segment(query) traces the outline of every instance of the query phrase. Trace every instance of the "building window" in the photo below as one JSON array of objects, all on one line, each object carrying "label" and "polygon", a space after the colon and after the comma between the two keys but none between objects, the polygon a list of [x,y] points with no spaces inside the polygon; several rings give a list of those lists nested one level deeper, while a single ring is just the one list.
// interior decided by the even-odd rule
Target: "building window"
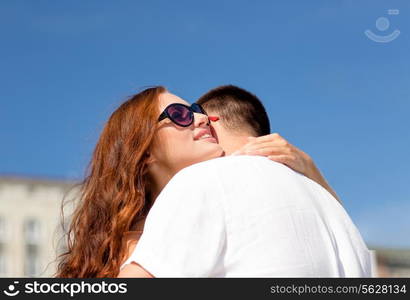
[{"label": "building window", "polygon": [[35,277],[40,275],[40,270],[39,247],[36,245],[26,245],[25,254],[25,266],[24,275],[27,277]]},{"label": "building window", "polygon": [[0,277],[3,277],[7,275],[7,271],[6,248],[6,244],[8,236],[7,233],[6,222],[4,217],[0,216]]},{"label": "building window", "polygon": [[24,275],[28,277],[35,277],[40,275],[40,254],[41,234],[41,230],[40,221],[33,219],[28,219],[24,224],[25,251],[25,262]]},{"label": "building window", "polygon": [[35,245],[41,244],[40,243],[40,224],[38,220],[33,219],[29,219],[28,221],[27,219],[24,225],[24,235],[26,244]]},{"label": "building window", "polygon": [[0,244],[3,243],[5,243],[7,239],[7,235],[6,222],[4,217],[0,216]]},{"label": "building window", "polygon": [[0,277],[3,277],[7,275],[6,257],[5,252],[4,245],[0,244]]}]

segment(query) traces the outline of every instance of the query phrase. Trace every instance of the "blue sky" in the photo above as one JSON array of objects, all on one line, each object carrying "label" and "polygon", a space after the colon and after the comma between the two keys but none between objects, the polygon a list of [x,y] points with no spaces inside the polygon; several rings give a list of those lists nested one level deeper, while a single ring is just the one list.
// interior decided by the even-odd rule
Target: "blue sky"
[{"label": "blue sky", "polygon": [[[188,101],[193,101],[210,88],[229,83],[241,86],[257,94],[267,107],[273,132],[278,132],[292,143],[311,155],[344,202],[347,210],[369,244],[392,247],[410,247],[410,161],[408,156],[410,152],[409,114],[410,110],[410,2],[406,1],[296,1],[96,1],[16,1],[0,1],[0,32],[1,36],[0,59],[0,174],[54,178],[81,178],[103,124],[117,105],[144,86],[161,84]],[[377,43],[364,36],[366,28],[380,35],[387,35],[398,29],[401,33],[398,38],[388,43]],[[390,28],[379,32],[375,23],[380,16],[390,20]],[[399,9],[399,15],[388,15],[388,9]]]}]

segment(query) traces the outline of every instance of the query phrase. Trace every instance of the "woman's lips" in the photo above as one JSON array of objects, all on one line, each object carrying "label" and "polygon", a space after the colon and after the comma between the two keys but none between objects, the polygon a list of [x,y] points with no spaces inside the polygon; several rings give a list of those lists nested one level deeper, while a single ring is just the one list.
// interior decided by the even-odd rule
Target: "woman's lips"
[{"label": "woman's lips", "polygon": [[211,136],[207,137],[203,137],[198,140],[203,140],[208,141],[213,143],[217,143],[217,142],[216,138],[215,138]]},{"label": "woman's lips", "polygon": [[205,140],[210,142],[217,143],[217,141],[215,137],[213,136],[211,131],[206,129],[202,129],[194,138],[194,140]]}]

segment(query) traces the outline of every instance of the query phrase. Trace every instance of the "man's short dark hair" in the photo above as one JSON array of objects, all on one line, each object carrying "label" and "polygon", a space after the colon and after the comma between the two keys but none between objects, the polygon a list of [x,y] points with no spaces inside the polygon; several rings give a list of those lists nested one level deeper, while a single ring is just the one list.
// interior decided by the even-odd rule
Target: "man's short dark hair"
[{"label": "man's short dark hair", "polygon": [[201,105],[206,110],[213,113],[217,113],[223,123],[228,130],[237,130],[251,129],[256,136],[260,136],[270,134],[270,125],[268,116],[264,107],[260,100],[253,94],[239,87],[231,85],[223,85],[215,88],[209,91],[198,99],[197,103]]}]

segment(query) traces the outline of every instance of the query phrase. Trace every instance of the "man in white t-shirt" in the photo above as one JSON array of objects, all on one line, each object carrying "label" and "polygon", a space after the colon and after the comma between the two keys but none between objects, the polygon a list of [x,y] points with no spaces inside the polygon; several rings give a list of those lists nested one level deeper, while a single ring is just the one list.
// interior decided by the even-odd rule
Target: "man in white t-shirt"
[{"label": "man in white t-shirt", "polygon": [[[132,254],[126,262],[122,276],[130,275],[140,277],[371,277],[370,254],[358,231],[339,202],[335,200],[331,189],[326,190],[324,184],[319,184],[281,164],[260,156],[230,156],[200,163],[184,169],[174,176],[158,197],[150,211],[145,223],[144,232]],[[228,145],[236,145],[231,152],[247,143],[244,138],[248,133],[232,132],[228,135],[230,128],[220,121],[221,127],[215,126],[219,137],[237,138]],[[211,106],[210,112],[216,113]],[[223,121],[223,112],[219,114]],[[227,142],[229,138],[222,138]]]}]

